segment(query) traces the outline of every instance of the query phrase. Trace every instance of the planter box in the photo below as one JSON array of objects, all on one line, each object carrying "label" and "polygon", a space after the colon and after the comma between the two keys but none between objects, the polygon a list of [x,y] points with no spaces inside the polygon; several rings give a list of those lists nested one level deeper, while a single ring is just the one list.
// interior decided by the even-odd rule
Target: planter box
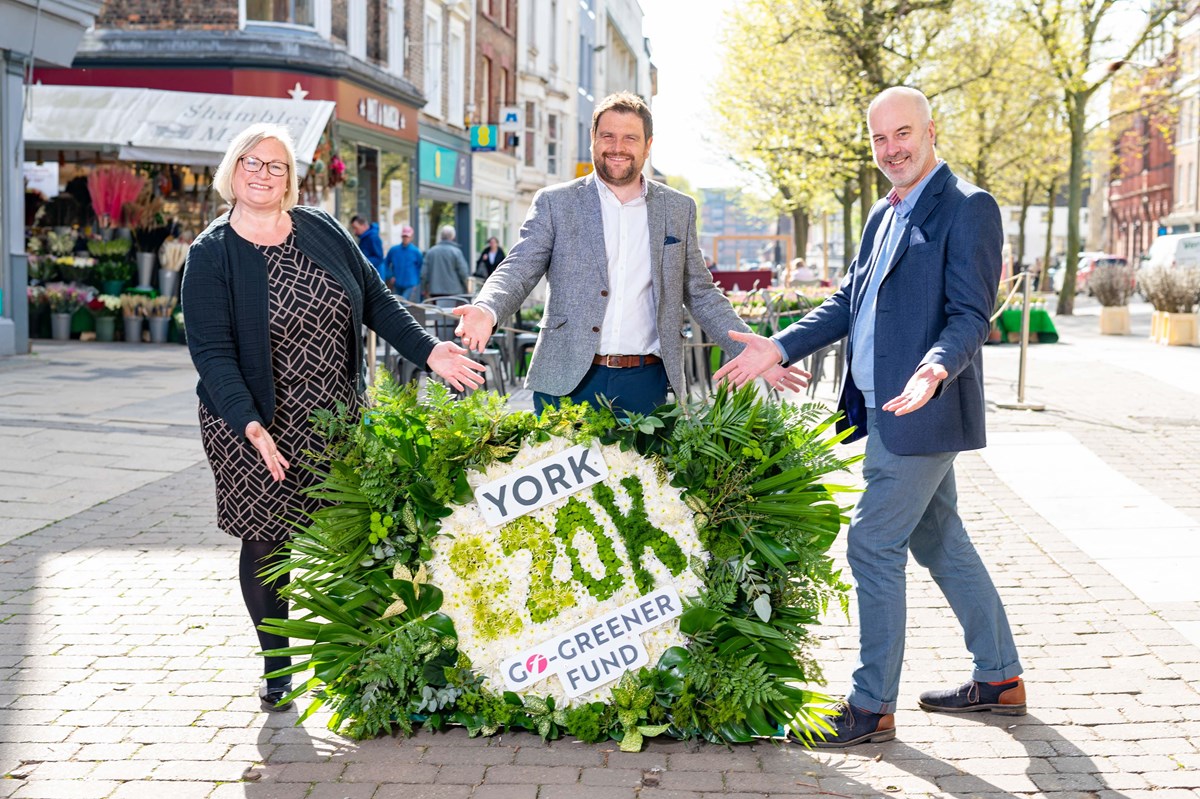
[{"label": "planter box", "polygon": [[1198,341],[1197,313],[1175,313],[1154,311],[1152,318],[1151,338],[1154,342],[1171,346],[1195,346]]},{"label": "planter box", "polygon": [[1104,335],[1128,335],[1131,331],[1129,306],[1101,307],[1100,320],[1100,332]]}]

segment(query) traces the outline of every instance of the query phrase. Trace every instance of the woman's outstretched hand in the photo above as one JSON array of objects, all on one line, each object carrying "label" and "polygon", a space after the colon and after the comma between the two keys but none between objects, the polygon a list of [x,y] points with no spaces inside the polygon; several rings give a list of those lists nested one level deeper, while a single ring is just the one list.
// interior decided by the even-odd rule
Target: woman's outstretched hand
[{"label": "woman's outstretched hand", "polygon": [[484,380],[482,373],[487,367],[467,357],[468,350],[450,341],[444,341],[435,346],[427,361],[431,371],[443,378],[458,392],[477,388],[483,384]]}]

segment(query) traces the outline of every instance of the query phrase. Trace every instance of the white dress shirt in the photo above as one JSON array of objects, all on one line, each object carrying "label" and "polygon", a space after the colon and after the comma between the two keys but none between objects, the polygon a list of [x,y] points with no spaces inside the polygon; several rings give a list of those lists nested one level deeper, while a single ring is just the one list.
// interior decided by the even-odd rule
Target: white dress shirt
[{"label": "white dress shirt", "polygon": [[652,282],[645,178],[641,177],[641,194],[624,204],[599,177],[595,181],[600,200],[608,273],[609,299],[601,329],[598,354],[609,355],[662,354],[656,323],[656,305]]}]

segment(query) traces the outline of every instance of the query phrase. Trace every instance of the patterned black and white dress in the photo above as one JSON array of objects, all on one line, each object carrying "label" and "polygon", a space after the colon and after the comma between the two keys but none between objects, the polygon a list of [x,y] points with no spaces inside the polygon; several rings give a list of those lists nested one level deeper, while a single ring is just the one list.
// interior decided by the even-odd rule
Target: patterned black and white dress
[{"label": "patterned black and white dress", "polygon": [[215,477],[218,527],[241,540],[286,541],[295,528],[291,521],[305,523],[306,514],[321,507],[322,503],[299,492],[317,483],[318,479],[301,465],[312,460],[306,453],[323,451],[326,442],[315,431],[309,418],[317,408],[334,409],[340,404],[352,406],[358,402],[351,366],[351,310],[347,293],[334,277],[298,250],[291,233],[281,245],[255,245],[267,262],[272,371],[275,395],[275,414],[267,429],[290,466],[283,481],[275,483],[256,449],[241,434],[201,404],[199,410],[202,442]]}]

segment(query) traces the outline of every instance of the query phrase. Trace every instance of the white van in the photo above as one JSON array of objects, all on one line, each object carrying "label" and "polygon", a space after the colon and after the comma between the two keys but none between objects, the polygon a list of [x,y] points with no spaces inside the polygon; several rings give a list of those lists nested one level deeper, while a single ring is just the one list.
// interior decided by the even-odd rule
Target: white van
[{"label": "white van", "polygon": [[1177,267],[1200,267],[1200,233],[1188,233],[1184,234],[1172,234],[1160,236],[1153,241],[1147,255],[1144,267],[1162,266],[1170,268]]}]

